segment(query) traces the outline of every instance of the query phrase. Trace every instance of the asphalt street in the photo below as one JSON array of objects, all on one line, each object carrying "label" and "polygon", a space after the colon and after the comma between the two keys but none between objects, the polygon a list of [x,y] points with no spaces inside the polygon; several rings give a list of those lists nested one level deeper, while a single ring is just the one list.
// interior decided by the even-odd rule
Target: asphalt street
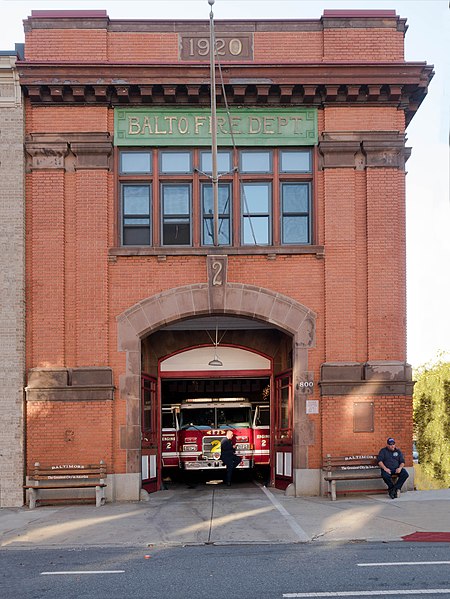
[{"label": "asphalt street", "polygon": [[0,596],[21,599],[95,599],[171,599],[177,597],[197,599],[282,599],[286,597],[421,597],[435,598],[450,597],[450,551],[447,543],[416,544],[399,542],[385,543],[347,543],[313,544],[271,544],[211,545],[176,547],[119,548],[103,547],[44,549],[10,549],[0,551],[2,570],[0,578]]}]

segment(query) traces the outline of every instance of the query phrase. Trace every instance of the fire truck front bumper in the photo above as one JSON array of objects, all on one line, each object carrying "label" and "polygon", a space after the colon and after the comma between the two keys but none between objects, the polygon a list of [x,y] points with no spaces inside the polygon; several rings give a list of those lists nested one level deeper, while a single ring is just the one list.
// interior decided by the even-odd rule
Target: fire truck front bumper
[{"label": "fire truck front bumper", "polygon": [[[225,469],[226,467],[221,461],[211,460],[200,460],[196,461],[188,461],[184,462],[184,470],[212,470]],[[243,459],[241,463],[237,467],[237,469],[249,469],[252,467],[251,460]]]}]

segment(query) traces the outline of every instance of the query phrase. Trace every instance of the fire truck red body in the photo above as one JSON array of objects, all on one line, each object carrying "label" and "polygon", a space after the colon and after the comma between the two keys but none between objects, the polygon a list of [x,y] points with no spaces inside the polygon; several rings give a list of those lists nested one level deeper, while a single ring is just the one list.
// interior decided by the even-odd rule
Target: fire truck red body
[{"label": "fire truck red body", "polygon": [[258,466],[268,466],[270,461],[270,441],[269,406],[254,406],[245,398],[202,398],[200,399],[186,399],[176,406],[164,407],[162,415],[162,460],[164,468],[179,468],[186,471],[203,471],[224,470],[225,467],[220,459],[221,441],[226,435],[227,430],[233,429],[236,454],[243,458],[238,470],[250,470]]}]

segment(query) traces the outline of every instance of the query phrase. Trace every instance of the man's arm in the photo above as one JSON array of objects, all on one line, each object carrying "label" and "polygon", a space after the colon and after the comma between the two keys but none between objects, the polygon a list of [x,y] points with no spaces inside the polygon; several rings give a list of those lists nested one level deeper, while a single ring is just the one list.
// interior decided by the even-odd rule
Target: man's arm
[{"label": "man's arm", "polygon": [[392,472],[384,465],[383,461],[380,460],[378,463],[379,467],[386,472],[390,474]]},{"label": "man's arm", "polygon": [[399,455],[400,463],[398,467],[395,471],[398,475],[404,467],[405,466],[404,457],[402,453],[402,452],[399,451]]},{"label": "man's arm", "polygon": [[391,472],[385,465],[383,461],[384,453],[383,449],[379,451],[378,458],[378,465],[381,469],[390,474]]}]

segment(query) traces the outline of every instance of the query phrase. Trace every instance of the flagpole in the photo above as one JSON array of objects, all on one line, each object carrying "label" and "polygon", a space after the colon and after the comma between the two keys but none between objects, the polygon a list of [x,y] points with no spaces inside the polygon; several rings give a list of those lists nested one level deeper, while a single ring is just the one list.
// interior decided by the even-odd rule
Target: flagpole
[{"label": "flagpole", "polygon": [[212,171],[213,208],[213,242],[214,246],[219,246],[219,221],[218,214],[219,210],[218,191],[218,177],[217,154],[217,122],[216,99],[215,68],[215,45],[214,22],[214,17],[212,9],[215,0],[207,0],[211,7],[210,16],[210,77],[211,99],[211,135]]}]

